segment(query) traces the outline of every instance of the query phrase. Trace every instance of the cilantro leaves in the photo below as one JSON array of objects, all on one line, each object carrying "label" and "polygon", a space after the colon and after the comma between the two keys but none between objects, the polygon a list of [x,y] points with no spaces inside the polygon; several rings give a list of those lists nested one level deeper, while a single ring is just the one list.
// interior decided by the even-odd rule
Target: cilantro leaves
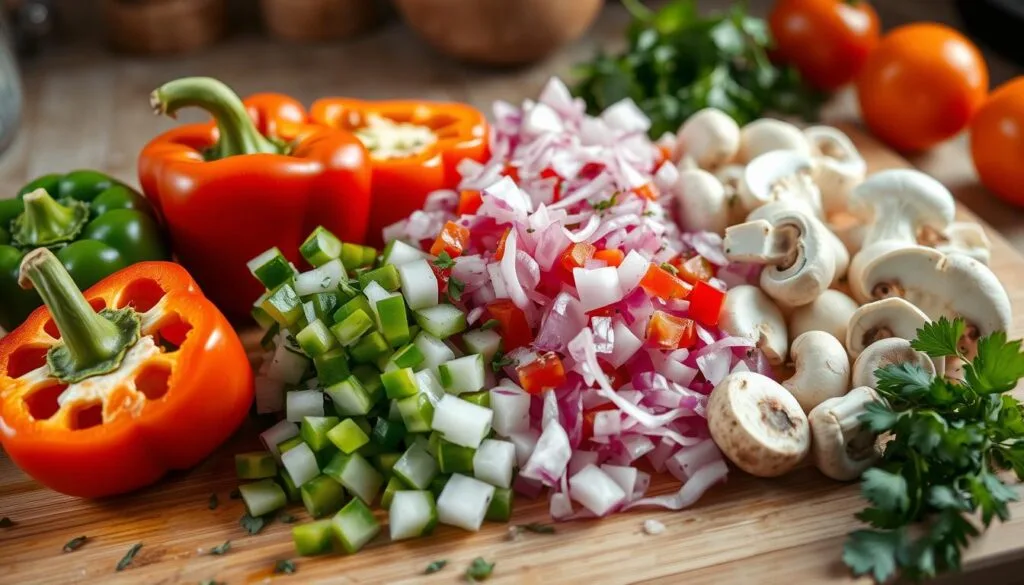
[{"label": "cilantro leaves", "polygon": [[985,529],[995,520],[1009,519],[1009,503],[1018,499],[1016,492],[1004,483],[995,472],[1011,468],[1019,479],[1024,479],[1024,406],[1008,393],[1024,375],[1024,354],[1020,340],[1008,341],[1004,331],[977,340],[975,357],[969,360],[962,342],[972,336],[963,321],[942,318],[921,328],[911,346],[931,356],[963,361],[963,381],[931,376],[919,366],[907,364],[888,365],[876,371],[877,391],[884,400],[867,405],[859,420],[873,433],[892,433],[880,462],[862,475],[861,487],[869,506],[856,515],[872,528],[851,532],[844,547],[843,560],[856,575],[869,575],[880,583],[898,574],[913,579],[929,578],[941,571],[959,569],[963,549],[980,532],[969,519],[978,512]]}]

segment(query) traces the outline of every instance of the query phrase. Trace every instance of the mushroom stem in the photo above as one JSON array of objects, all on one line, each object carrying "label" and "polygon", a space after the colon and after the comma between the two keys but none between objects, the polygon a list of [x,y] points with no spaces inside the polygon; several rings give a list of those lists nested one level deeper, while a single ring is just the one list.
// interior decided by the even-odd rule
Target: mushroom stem
[{"label": "mushroom stem", "polygon": [[808,417],[813,438],[812,447],[812,457],[817,468],[826,476],[841,481],[855,480],[881,455],[876,447],[876,436],[864,428],[860,418],[869,403],[880,400],[876,392],[868,387],[857,387],[846,395],[823,402],[813,410]]}]

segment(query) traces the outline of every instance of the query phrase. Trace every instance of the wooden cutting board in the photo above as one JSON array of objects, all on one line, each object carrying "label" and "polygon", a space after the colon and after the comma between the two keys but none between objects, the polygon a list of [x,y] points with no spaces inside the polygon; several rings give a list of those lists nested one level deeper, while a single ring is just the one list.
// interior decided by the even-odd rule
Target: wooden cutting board
[{"label": "wooden cutting board", "polygon": [[[558,524],[556,535],[525,534],[519,541],[509,541],[507,525],[489,523],[477,534],[441,525],[431,538],[389,544],[385,532],[358,555],[301,558],[294,555],[290,526],[275,521],[252,537],[237,522],[244,512],[242,502],[227,497],[236,484],[232,455],[258,446],[257,428],[248,424],[234,439],[198,468],[169,477],[156,486],[128,496],[99,501],[76,500],[39,487],[0,453],[0,517],[9,516],[17,525],[0,529],[0,583],[198,583],[210,579],[229,584],[271,582],[292,583],[461,583],[463,570],[478,556],[497,564],[491,583],[779,583],[850,582],[840,557],[845,534],[859,525],[852,515],[863,506],[857,485],[833,482],[808,466],[775,480],[754,478],[733,470],[726,485],[716,487],[691,509],[678,512],[648,510],[619,514],[606,519]],[[978,580],[987,567],[1024,558],[1024,505],[1013,505],[1014,520],[994,527],[971,547],[965,565],[965,579]],[[1024,259],[990,228],[993,250],[991,266],[1009,290],[1015,313],[1012,338],[1024,336]],[[849,129],[873,171],[908,165],[905,161],[859,131]],[[548,522],[546,497],[535,501],[517,499],[513,523]],[[144,544],[131,567],[115,573],[115,565],[135,542]],[[666,475],[653,481],[651,494],[669,493],[679,487],[674,479]],[[272,575],[272,568],[279,559],[294,559],[295,575]],[[641,528],[647,518],[661,521],[667,529],[660,535],[646,535]],[[74,553],[61,553],[65,541],[87,535],[89,541]],[[449,566],[432,576],[422,575],[427,564],[445,558]],[[204,552],[230,539],[231,551],[220,557]],[[309,519],[299,505],[289,511],[303,521]],[[208,505],[211,493],[219,497],[219,506],[212,511]],[[961,208],[960,219],[977,220],[973,214]]]}]

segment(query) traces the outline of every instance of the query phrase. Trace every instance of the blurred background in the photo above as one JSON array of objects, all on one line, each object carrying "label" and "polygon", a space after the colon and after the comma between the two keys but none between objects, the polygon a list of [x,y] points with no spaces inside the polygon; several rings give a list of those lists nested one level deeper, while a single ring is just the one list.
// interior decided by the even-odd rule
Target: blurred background
[{"label": "blurred background", "polygon": [[[307,105],[319,96],[342,95],[367,98],[413,97],[467,102],[489,114],[493,99],[515,102],[534,96],[552,74],[573,80],[574,65],[591,60],[599,49],[622,52],[631,15],[619,0],[183,0],[0,0],[4,15],[3,34],[13,51],[0,55],[0,171],[0,196],[9,196],[30,178],[58,169],[97,168],[134,183],[136,155],[147,140],[176,122],[152,115],[146,99],[150,91],[168,80],[187,75],[207,75],[221,78],[241,95],[264,90],[290,94]],[[989,68],[992,88],[1021,73],[1013,51],[1013,33],[1022,21],[1008,17],[1022,1],[1000,0],[877,0],[872,3],[884,32],[911,21],[943,22],[964,32],[981,48]],[[1024,251],[1024,213],[995,198],[978,184],[963,135],[908,158],[947,184],[957,196]],[[826,121],[857,121],[857,101],[849,87],[833,95],[821,113]],[[774,0],[750,0],[745,6],[752,16],[765,17],[775,4]],[[697,0],[700,13],[726,10],[736,4],[727,0]],[[201,120],[203,113],[191,110],[180,114],[183,121]],[[995,7],[1005,11],[996,19],[977,13]],[[667,2],[648,0],[643,4],[655,10]]]}]

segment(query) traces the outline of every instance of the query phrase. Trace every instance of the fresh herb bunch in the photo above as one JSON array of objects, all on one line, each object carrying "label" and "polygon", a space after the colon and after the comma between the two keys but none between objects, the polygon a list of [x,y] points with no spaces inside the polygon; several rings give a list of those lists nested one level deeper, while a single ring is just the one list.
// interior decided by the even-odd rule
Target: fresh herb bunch
[{"label": "fresh herb bunch", "polygon": [[1010,468],[1018,479],[1024,479],[1024,411],[1020,402],[1008,393],[1024,375],[1024,355],[1021,351],[1021,340],[1008,341],[1005,332],[997,332],[978,340],[975,358],[968,360],[959,344],[965,330],[964,321],[943,319],[920,328],[911,347],[932,357],[964,360],[963,381],[930,375],[918,365],[902,364],[886,366],[876,371],[878,394],[886,400],[869,404],[861,419],[872,432],[892,434],[879,463],[862,476],[862,492],[871,505],[856,516],[874,528],[852,532],[846,542],[843,559],[856,575],[869,574],[879,583],[897,574],[917,580],[960,567],[962,551],[980,531],[969,517],[980,510],[982,527],[987,528],[995,517],[1004,522],[1010,516],[1008,504],[1019,497],[997,474]]},{"label": "fresh herb bunch", "polygon": [[628,46],[624,53],[615,55],[600,52],[591,62],[581,65],[576,72],[580,79],[573,91],[586,101],[589,111],[597,113],[623,98],[631,97],[652,121],[650,136],[656,138],[667,132],[675,132],[690,115],[705,107],[715,107],[729,114],[741,125],[763,116],[767,111],[813,119],[825,97],[803,83],[795,68],[774,65],[767,56],[772,41],[765,21],[748,15],[742,2],[723,14],[700,16],[694,0],[672,0],[656,12],[647,8],[638,0],[621,0],[634,17],[627,30]]}]

